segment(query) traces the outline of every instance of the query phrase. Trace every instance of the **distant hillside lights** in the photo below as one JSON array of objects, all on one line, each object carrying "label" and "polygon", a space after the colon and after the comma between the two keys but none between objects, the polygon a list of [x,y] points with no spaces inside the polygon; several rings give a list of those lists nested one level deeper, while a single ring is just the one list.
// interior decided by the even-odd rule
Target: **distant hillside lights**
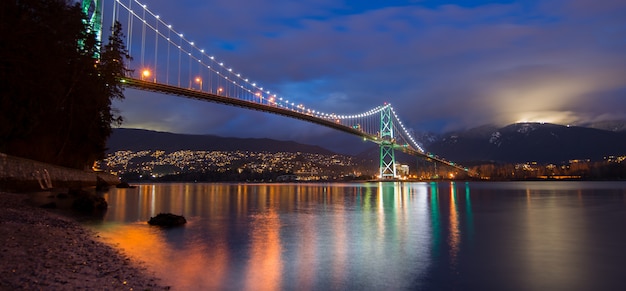
[{"label": "distant hillside lights", "polygon": [[603,159],[609,163],[621,163],[625,161],[626,160],[626,156],[608,156]]},{"label": "distant hillside lights", "polygon": [[626,156],[608,156],[602,161],[593,161],[590,159],[578,159],[570,160],[561,164],[556,164],[552,163],[546,164],[541,164],[537,162],[531,162],[514,164],[486,165],[477,166],[477,170],[484,176],[490,179],[501,180],[549,179],[553,180],[564,179],[568,179],[572,180],[577,179],[600,179],[604,180],[609,179],[615,179],[622,180],[626,178]]},{"label": "distant hillside lights", "polygon": [[347,176],[353,176],[357,173],[362,173],[356,168],[357,166],[350,156],[336,155],[325,155],[319,154],[278,152],[274,153],[262,152],[222,151],[194,151],[184,150],[168,153],[162,150],[151,151],[147,150],[137,152],[125,150],[110,154],[103,160],[97,162],[97,168],[120,176],[129,173],[137,173],[140,178],[150,177],[154,178],[196,172],[204,173],[209,172],[219,172],[224,173],[230,171],[240,174],[253,173],[260,174],[273,172],[300,173],[300,181],[306,176],[306,180],[316,180],[337,179]]}]

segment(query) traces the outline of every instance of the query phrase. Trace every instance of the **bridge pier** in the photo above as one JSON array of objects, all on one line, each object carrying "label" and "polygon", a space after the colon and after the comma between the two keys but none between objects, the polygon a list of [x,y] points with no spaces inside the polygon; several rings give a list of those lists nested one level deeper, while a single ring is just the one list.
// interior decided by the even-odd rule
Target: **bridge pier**
[{"label": "bridge pier", "polygon": [[89,26],[96,35],[98,41],[101,41],[102,33],[102,6],[101,8],[102,3],[101,0],[82,0],[81,5],[83,13],[87,16]]},{"label": "bridge pier", "polygon": [[383,140],[380,144],[379,179],[393,179],[397,178],[396,171],[394,147],[394,138],[393,125],[391,113],[391,107],[389,103],[381,110],[380,129],[380,138]]}]

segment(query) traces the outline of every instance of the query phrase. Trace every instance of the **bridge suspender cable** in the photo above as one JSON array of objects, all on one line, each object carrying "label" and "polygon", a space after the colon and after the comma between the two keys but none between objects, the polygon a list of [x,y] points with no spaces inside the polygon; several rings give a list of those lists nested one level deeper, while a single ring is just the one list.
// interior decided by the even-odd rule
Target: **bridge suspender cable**
[{"label": "bridge suspender cable", "polygon": [[[114,0],[111,16],[103,15],[111,18],[111,23],[126,18],[127,36],[127,47],[130,55],[134,46],[139,46],[139,65],[133,61],[127,64],[128,68],[139,73],[139,77],[128,77],[121,80],[127,86],[170,94],[264,111],[309,121],[360,136],[364,139],[377,143],[381,146],[380,167],[381,178],[396,178],[394,150],[399,149],[409,154],[423,157],[467,171],[466,169],[425,152],[404,125],[391,105],[378,106],[366,112],[352,115],[345,115],[322,112],[280,96],[252,81],[207,53],[193,42],[185,38],[183,33],[175,30],[158,15],[149,10],[146,5],[136,0]],[[101,6],[100,0],[83,0],[83,10],[93,6],[94,15],[98,15],[100,9],[94,9]],[[158,59],[165,60],[164,70],[158,67]],[[143,25],[134,27],[135,18]],[[158,49],[159,45],[166,45],[167,48]],[[149,65],[150,55],[155,60]],[[188,59],[183,63],[183,54]],[[141,13],[132,9],[140,9]],[[182,83],[188,84],[183,88]]]}]

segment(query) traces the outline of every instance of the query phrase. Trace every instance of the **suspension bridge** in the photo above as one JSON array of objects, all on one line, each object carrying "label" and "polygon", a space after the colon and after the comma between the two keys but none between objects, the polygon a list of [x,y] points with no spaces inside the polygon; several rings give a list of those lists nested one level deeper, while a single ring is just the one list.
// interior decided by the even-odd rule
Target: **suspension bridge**
[{"label": "suspension bridge", "polygon": [[278,94],[258,84],[210,54],[174,28],[172,24],[167,22],[159,15],[148,9],[147,4],[134,0],[82,0],[83,10],[87,16],[90,26],[100,39],[104,39],[110,31],[101,28],[112,27],[117,22],[122,24],[127,49],[133,60],[124,65],[135,73],[120,80],[126,87],[218,103],[271,113],[314,123],[354,135],[380,145],[379,179],[397,179],[395,151],[399,151],[449,166],[469,175],[475,176],[466,168],[425,151],[406,128],[390,104],[383,104],[368,111],[356,114],[339,114],[322,112]]}]

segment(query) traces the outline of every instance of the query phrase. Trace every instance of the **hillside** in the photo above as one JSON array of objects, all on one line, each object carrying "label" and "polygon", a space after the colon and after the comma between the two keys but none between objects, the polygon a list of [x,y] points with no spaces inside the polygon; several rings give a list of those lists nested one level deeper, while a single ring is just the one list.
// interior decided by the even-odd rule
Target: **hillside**
[{"label": "hillside", "polygon": [[257,138],[238,138],[222,137],[211,135],[201,135],[179,134],[169,133],[138,129],[130,129],[120,128],[114,130],[107,143],[107,153],[123,150],[141,151],[142,150],[163,150],[167,152],[171,152],[179,150],[188,150],[227,151],[232,151],[237,150],[241,151],[262,152],[296,152],[326,154],[333,154],[335,153],[321,147],[302,144],[290,141],[281,141],[269,139]]}]

